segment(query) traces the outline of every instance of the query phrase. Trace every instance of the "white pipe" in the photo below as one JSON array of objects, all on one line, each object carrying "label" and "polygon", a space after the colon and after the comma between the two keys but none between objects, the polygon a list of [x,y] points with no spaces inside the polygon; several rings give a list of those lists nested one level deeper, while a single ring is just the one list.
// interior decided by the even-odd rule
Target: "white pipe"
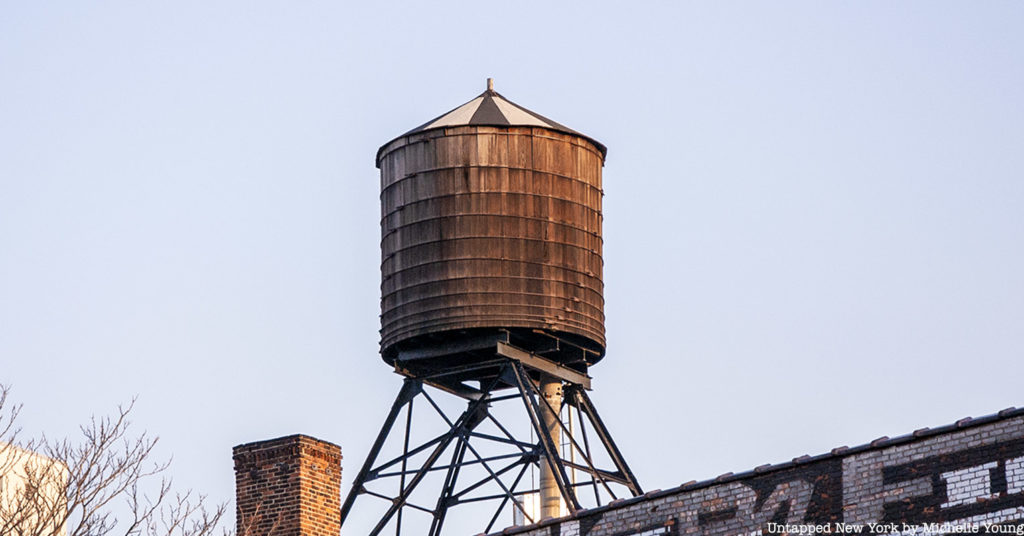
[{"label": "white pipe", "polygon": [[[542,374],[540,380],[540,392],[548,404],[541,404],[541,411],[544,427],[556,449],[560,448],[561,442],[560,418],[559,413],[562,403],[563,392],[561,380],[548,374]],[[539,485],[541,509],[541,519],[560,517],[562,501],[561,493],[554,475],[553,466],[544,459],[540,465],[540,480]]]}]

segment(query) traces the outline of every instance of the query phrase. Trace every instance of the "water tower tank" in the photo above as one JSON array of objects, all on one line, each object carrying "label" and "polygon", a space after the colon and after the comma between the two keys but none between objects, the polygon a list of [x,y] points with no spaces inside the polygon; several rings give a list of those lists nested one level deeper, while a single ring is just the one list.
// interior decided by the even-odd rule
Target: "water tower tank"
[{"label": "water tower tank", "polygon": [[490,80],[486,91],[472,100],[392,140],[380,148],[375,161],[381,171],[382,247],[382,356],[388,363],[416,359],[442,367],[487,356],[473,352],[488,345],[474,343],[501,337],[522,348],[582,370],[604,356],[605,340],[602,270],[602,171],[606,149],[601,143],[509,101],[493,90]]}]

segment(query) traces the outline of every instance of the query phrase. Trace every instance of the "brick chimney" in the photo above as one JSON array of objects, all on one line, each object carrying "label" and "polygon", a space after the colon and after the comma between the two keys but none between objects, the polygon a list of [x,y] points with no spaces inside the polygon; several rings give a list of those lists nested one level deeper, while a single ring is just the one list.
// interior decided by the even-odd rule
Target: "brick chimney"
[{"label": "brick chimney", "polygon": [[340,530],[341,447],[305,435],[293,435],[280,438],[250,443],[234,447],[233,455],[236,478],[236,520],[238,536],[339,536]]}]

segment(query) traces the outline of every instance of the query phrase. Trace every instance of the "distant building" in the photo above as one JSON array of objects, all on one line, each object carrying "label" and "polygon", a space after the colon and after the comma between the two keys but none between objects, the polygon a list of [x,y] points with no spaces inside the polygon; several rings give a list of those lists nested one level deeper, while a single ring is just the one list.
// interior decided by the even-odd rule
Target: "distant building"
[{"label": "distant building", "polygon": [[63,463],[38,453],[0,442],[0,534],[62,536],[66,533],[65,520],[67,509],[66,491],[69,472]]}]

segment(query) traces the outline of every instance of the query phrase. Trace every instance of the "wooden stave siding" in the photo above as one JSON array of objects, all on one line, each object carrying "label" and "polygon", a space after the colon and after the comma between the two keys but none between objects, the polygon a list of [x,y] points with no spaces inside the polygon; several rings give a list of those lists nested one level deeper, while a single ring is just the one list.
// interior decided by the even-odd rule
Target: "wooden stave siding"
[{"label": "wooden stave siding", "polygon": [[605,343],[603,304],[601,216],[603,154],[594,144],[583,138],[541,128],[515,127],[456,127],[429,131],[391,141],[380,153],[382,227],[382,347],[383,351],[402,341],[427,334],[473,328],[533,328],[584,336],[603,350]]}]

